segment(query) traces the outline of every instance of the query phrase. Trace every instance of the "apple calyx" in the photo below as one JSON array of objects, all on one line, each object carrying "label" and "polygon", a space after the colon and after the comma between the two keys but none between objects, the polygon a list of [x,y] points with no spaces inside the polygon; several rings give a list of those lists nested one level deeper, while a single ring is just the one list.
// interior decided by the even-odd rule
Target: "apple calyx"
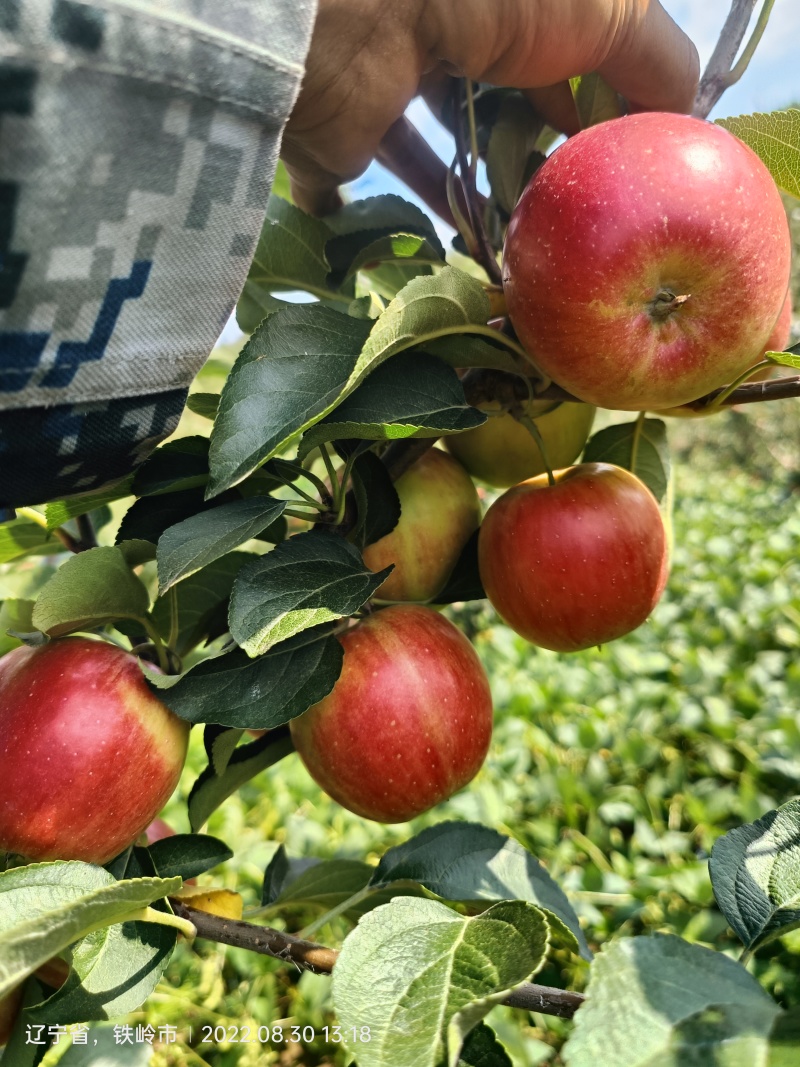
[{"label": "apple calyx", "polygon": [[667,322],[690,298],[692,294],[677,295],[671,290],[663,287],[647,305],[648,313],[653,321],[658,324]]}]

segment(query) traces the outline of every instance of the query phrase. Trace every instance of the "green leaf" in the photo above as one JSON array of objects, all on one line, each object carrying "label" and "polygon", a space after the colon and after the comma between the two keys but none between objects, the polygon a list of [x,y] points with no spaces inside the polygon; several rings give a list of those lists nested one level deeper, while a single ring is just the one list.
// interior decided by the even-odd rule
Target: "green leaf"
[{"label": "green leaf", "polygon": [[386,358],[405,349],[430,342],[443,335],[456,332],[469,332],[463,328],[472,325],[485,326],[490,314],[489,300],[481,284],[469,275],[454,267],[448,266],[435,276],[415,278],[399,293],[376,321],[359,357],[354,372],[356,382]]},{"label": "green leaf", "polygon": [[570,85],[582,130],[599,123],[619,117],[623,114],[620,97],[597,72],[570,79]]},{"label": "green leaf", "polygon": [[786,110],[752,114],[715,120],[717,124],[728,130],[754,150],[769,170],[776,184],[785,192],[800,198],[800,110],[791,108]]},{"label": "green leaf", "polygon": [[210,765],[203,771],[194,784],[188,799],[188,814],[192,831],[197,833],[214,811],[234,792],[258,773],[277,762],[294,750],[288,729],[284,728],[266,734],[256,740],[235,750],[223,774],[217,776]]},{"label": "green leaf", "polygon": [[536,150],[536,141],[543,128],[543,120],[537,115],[529,101],[520,92],[506,94],[501,104],[489,138],[486,157],[487,176],[494,198],[507,215],[511,214],[525,186],[537,164],[544,161],[544,155]]},{"label": "green leaf", "polygon": [[612,1064],[616,1067],[706,1067],[711,1063],[724,1067],[766,1067],[766,1038],[780,1010],[742,966],[722,954],[687,942],[668,934],[617,940],[606,945],[592,963],[586,1001],[575,1015],[575,1028],[563,1052],[568,1067],[596,1067],[600,1064]]},{"label": "green leaf", "polygon": [[163,878],[176,877],[186,880],[208,871],[232,858],[233,854],[232,850],[220,840],[209,835],[193,834],[178,834],[156,841],[147,847],[152,861],[158,876]]},{"label": "green leaf", "polygon": [[253,554],[244,552],[232,552],[206,566],[202,570],[179,583],[169,595],[157,598],[152,609],[153,620],[160,634],[166,639],[171,632],[171,599],[175,598],[178,621],[178,633],[174,648],[179,656],[183,656],[202,642],[212,640],[228,631],[227,606],[235,578],[244,564],[254,558]]},{"label": "green leaf", "polygon": [[211,438],[210,459],[212,478],[209,495],[214,495],[240,481],[299,434],[325,416],[357,383],[354,373],[363,346],[373,323],[348,316],[319,305],[299,305],[271,315],[255,332],[242,351],[225,384]]},{"label": "green leaf", "polygon": [[116,546],[122,554],[129,568],[134,568],[148,562],[156,561],[156,544],[145,539],[131,539],[119,542]]},{"label": "green leaf", "polygon": [[593,435],[588,442],[583,453],[583,462],[604,462],[630,470],[637,432],[639,436],[634,473],[644,482],[660,502],[668,487],[670,462],[665,423],[661,420],[646,418],[643,423],[641,431],[637,431],[638,420],[608,427]]},{"label": "green leaf", "polygon": [[238,644],[252,657],[267,651],[274,645],[312,627],[353,614],[372,596],[389,573],[389,569],[374,573],[366,567],[357,549],[342,538],[324,532],[313,531],[291,537],[267,554],[252,561],[242,568],[234,584],[229,611],[230,632]]},{"label": "green leaf", "polygon": [[177,939],[176,930],[155,923],[127,922],[106,927],[81,940],[72,949],[70,959],[72,970],[64,986],[42,1003],[29,1010],[26,1021],[35,1024],[68,1024],[109,1018],[137,1010],[153,991],[164,974]]},{"label": "green leaf", "polygon": [[410,232],[428,236],[439,243],[435,228],[429,217],[417,206],[395,194],[383,194],[361,199],[344,205],[334,214],[327,217],[326,222],[335,236],[363,236],[371,231],[379,230],[388,233]]},{"label": "green leaf", "polygon": [[387,851],[376,868],[372,881],[373,886],[387,885],[396,881],[407,880],[416,881],[443,899],[475,904],[482,901],[523,900],[533,903],[546,912],[554,928],[553,933],[588,960],[592,957],[575,913],[563,892],[537,860],[517,842],[479,824],[446,822],[427,829],[406,842]]},{"label": "green leaf", "polygon": [[[422,347],[424,351],[439,358],[452,367],[457,368],[481,367],[508,371],[512,373],[520,374],[521,362],[510,349],[501,343],[494,343],[486,337],[466,334],[458,334],[426,341]],[[533,373],[533,367],[522,368],[523,373]]]},{"label": "green leaf", "polygon": [[49,530],[57,528],[73,518],[86,514],[99,507],[131,495],[132,491],[132,475],[113,486],[93,492],[70,497],[65,499],[48,503],[45,508],[45,516]]},{"label": "green leaf", "polygon": [[187,398],[186,405],[189,410],[203,417],[213,421],[216,415],[219,406],[220,394],[203,392],[190,393]]},{"label": "green leaf", "polygon": [[224,772],[237,745],[244,732],[243,728],[231,728],[212,723],[206,725],[203,734],[203,743],[209,763],[213,768],[215,774],[220,775]]},{"label": "green leaf", "polygon": [[393,194],[389,194],[352,202],[326,221],[337,234],[329,239],[325,251],[331,269],[327,282],[335,289],[350,275],[370,264],[393,258],[412,259],[416,262],[431,262],[444,263],[445,253],[432,222],[418,207]]},{"label": "green leaf", "polygon": [[315,906],[327,911],[336,907],[367,887],[374,871],[374,867],[360,861],[339,859],[317,863],[304,870],[296,877],[283,882],[279,895],[272,902],[276,908],[292,905]]},{"label": "green leaf", "polygon": [[51,637],[59,637],[79,630],[92,629],[109,622],[122,619],[142,619],[148,613],[149,597],[146,587],[130,570],[120,549],[116,547],[99,547],[71,556],[49,580],[40,592],[32,616],[34,625]]},{"label": "green leaf", "polygon": [[280,844],[273,855],[266,869],[262,886],[261,905],[265,907],[270,906],[279,897],[280,893],[290,874],[290,864],[284,844]]},{"label": "green leaf", "polygon": [[500,1044],[491,1028],[484,1023],[479,1023],[469,1034],[462,1048],[457,1067],[514,1067],[504,1047]]},{"label": "green leaf", "polygon": [[478,563],[478,542],[479,530],[475,530],[465,545],[445,586],[436,596],[436,604],[448,604],[485,598],[486,594],[480,578]]},{"label": "green leaf", "polygon": [[191,516],[218,505],[220,500],[206,503],[202,489],[196,488],[162,495],[141,498],[134,503],[124,515],[115,539],[118,546],[127,541],[144,541],[155,545],[165,530]]},{"label": "green leaf", "polygon": [[147,1067],[151,1063],[152,1049],[148,1043],[130,1043],[120,1044],[114,1026],[94,1026],[89,1029],[86,1046],[75,1044],[70,1045],[63,1056],[58,1059],[59,1067],[112,1067]]},{"label": "green leaf", "polygon": [[196,435],[169,442],[154,451],[134,475],[133,492],[138,496],[150,496],[203,486],[208,481],[208,461],[209,443],[206,437]]},{"label": "green leaf", "polygon": [[34,553],[58,554],[65,551],[63,544],[36,522],[23,518],[0,524],[0,564]]},{"label": "green leaf", "polygon": [[332,979],[335,1008],[345,1035],[353,1027],[369,1026],[370,1042],[352,1046],[361,1067],[436,1067],[445,1056],[449,1067],[455,1067],[465,1037],[498,1002],[542,965],[548,945],[547,921],[538,907],[519,901],[502,901],[475,918],[464,918],[437,901],[403,897],[369,912],[344,942]]},{"label": "green leaf", "polygon": [[717,840],[713,847],[709,868],[714,893],[720,908],[731,926],[749,952],[800,926],[800,799],[795,799],[753,823],[735,828]]},{"label": "green leaf", "polygon": [[34,602],[29,600],[8,599],[0,604],[0,657],[23,643],[20,639],[10,636],[9,631],[28,634],[35,629],[32,618]]},{"label": "green leaf", "polygon": [[302,458],[321,443],[343,438],[374,440],[393,440],[414,437],[436,437],[476,427],[486,421],[485,415],[467,403],[461,383],[454,370],[441,360],[419,352],[406,352],[398,355],[378,368],[328,416],[304,434],[298,454]]},{"label": "green leaf", "polygon": [[366,452],[355,460],[352,471],[352,484],[358,515],[356,524],[351,535],[353,542],[362,549],[385,536],[393,530],[399,520],[401,511],[399,497],[386,467],[379,457],[371,452]]},{"label": "green leaf", "polygon": [[116,881],[103,869],[86,863],[57,861],[15,868],[0,874],[0,997],[6,994],[46,961],[89,933],[122,921],[157,900],[177,891],[181,879],[145,878],[127,881]]},{"label": "green leaf", "polygon": [[307,215],[285,199],[273,195],[269,199],[267,213],[242,294],[236,309],[237,322],[244,333],[252,333],[263,319],[275,306],[270,293],[283,290],[304,290],[326,300],[334,297],[327,284],[328,264],[325,255],[325,244],[333,234],[326,222]]},{"label": "green leaf", "polygon": [[340,643],[331,635],[321,639],[315,634],[303,633],[292,640],[278,645],[266,654],[253,659],[240,650],[203,661],[186,674],[171,688],[158,691],[159,698],[179,716],[192,723],[207,722],[235,728],[272,729],[287,722],[324,698],[332,689],[341,671],[343,652]]},{"label": "green leaf", "polygon": [[765,357],[775,364],[787,366],[800,370],[800,354],[793,352],[777,352],[769,351],[765,353]]},{"label": "green leaf", "polygon": [[200,570],[262,532],[281,516],[287,503],[267,496],[255,496],[219,505],[190,517],[167,529],[159,538],[157,554],[160,596],[164,594],[175,583]]},{"label": "green leaf", "polygon": [[399,259],[382,261],[375,267],[371,267],[365,278],[370,290],[374,292],[384,300],[390,301],[413,279],[420,276],[430,276],[434,273],[431,264],[420,264],[413,261],[409,262]]}]

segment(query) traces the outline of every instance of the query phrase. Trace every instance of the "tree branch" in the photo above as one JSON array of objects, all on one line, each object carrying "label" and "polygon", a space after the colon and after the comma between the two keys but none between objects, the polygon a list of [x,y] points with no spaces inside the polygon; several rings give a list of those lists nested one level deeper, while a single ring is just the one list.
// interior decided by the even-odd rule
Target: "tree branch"
[{"label": "tree branch", "polygon": [[[190,921],[196,928],[198,937],[252,951],[295,964],[299,968],[321,974],[331,974],[338,955],[338,951],[274,929],[240,920],[230,920],[191,908],[181,901],[170,897],[170,903],[175,914]],[[572,1018],[585,999],[584,994],[526,982],[502,1001],[509,1006],[568,1019]]]},{"label": "tree branch", "polygon": [[243,921],[224,918],[195,909],[176,899],[170,897],[170,904],[175,914],[190,921],[196,928],[199,937],[266,955],[294,964],[300,968],[315,973],[330,973],[338,955],[336,951],[315,943],[306,941],[275,929]]},{"label": "tree branch", "polygon": [[732,82],[730,76],[734,61],[740,47],[757,0],[732,0],[731,9],[725,22],[718,41],[701,79],[696,98],[693,113],[696,117],[705,118]]},{"label": "tree branch", "polygon": [[[447,199],[447,181],[448,167],[433,150],[411,122],[403,116],[392,125],[382,140],[375,159],[419,195],[432,211],[453,228],[458,229]],[[485,198],[478,194],[478,201],[482,210],[486,203]],[[463,190],[458,190],[462,202],[461,206],[466,210],[466,202],[463,198]]]}]

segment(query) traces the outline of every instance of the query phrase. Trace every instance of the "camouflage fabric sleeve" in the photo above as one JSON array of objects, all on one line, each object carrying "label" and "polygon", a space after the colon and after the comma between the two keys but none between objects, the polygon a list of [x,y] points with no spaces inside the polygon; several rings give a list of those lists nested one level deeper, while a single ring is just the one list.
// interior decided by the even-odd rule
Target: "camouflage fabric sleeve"
[{"label": "camouflage fabric sleeve", "polygon": [[283,128],[298,91],[316,8],[315,0],[0,0],[0,507],[34,504],[99,487],[129,472],[177,423],[189,384],[215,342],[241,290],[264,215]]}]

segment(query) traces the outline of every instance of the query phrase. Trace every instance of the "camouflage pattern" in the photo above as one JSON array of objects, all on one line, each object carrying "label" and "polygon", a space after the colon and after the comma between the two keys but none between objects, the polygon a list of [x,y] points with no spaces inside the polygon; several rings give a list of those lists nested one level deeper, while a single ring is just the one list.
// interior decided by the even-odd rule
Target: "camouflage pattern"
[{"label": "camouflage pattern", "polygon": [[213,346],[240,293],[263,219],[283,127],[298,91],[317,0],[0,0],[0,505],[23,505],[95,488],[127,473],[176,425],[189,384]]}]

